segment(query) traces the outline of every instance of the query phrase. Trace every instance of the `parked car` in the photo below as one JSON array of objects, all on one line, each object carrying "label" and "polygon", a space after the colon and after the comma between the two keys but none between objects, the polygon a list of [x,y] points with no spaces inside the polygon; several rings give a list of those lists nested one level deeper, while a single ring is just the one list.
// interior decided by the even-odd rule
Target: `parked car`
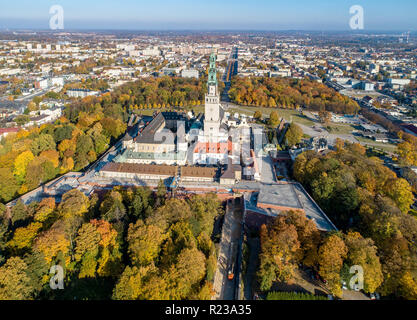
[{"label": "parked car", "polygon": [[370,295],[370,299],[373,300],[380,300],[380,295],[377,293],[371,293]]},{"label": "parked car", "polygon": [[317,271],[313,270],[313,275],[312,279],[313,279],[323,282],[325,284],[327,284],[327,281],[323,278],[321,277]]}]

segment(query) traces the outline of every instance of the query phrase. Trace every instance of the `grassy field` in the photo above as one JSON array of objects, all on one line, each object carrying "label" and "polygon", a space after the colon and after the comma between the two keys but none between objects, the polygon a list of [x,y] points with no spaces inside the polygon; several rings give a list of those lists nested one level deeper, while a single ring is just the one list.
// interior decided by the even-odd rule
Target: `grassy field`
[{"label": "grassy field", "polygon": [[395,145],[387,143],[379,143],[367,138],[361,137],[356,136],[355,138],[359,141],[371,147],[373,147],[381,149],[388,152],[395,152],[397,147]]},{"label": "grassy field", "polygon": [[328,127],[331,129],[327,131],[331,132],[329,133],[340,134],[349,134],[356,129],[351,125],[349,124],[340,124],[332,123],[328,125],[326,125],[326,129]]},{"label": "grassy field", "polygon": [[277,111],[279,116],[284,118],[285,120],[303,124],[309,126],[314,125],[314,122],[310,120],[306,117],[302,115],[297,111],[295,110],[276,108],[254,107],[241,106],[239,107],[232,107],[227,110],[232,113],[236,112],[244,114],[251,116],[257,111],[261,112],[264,118],[268,118],[272,111]]},{"label": "grassy field", "polygon": [[181,108],[162,109],[163,108],[147,109],[143,109],[135,111],[136,114],[141,115],[149,116],[153,115],[154,112],[175,111],[180,111],[187,112],[191,110],[193,110],[196,114],[200,113],[204,113],[204,106],[195,106],[193,107],[186,107],[179,109]]}]

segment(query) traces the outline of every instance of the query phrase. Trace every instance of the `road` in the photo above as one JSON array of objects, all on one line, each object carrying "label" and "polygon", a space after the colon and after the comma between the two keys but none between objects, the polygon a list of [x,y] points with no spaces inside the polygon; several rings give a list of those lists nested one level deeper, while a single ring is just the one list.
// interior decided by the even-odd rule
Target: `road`
[{"label": "road", "polygon": [[233,76],[237,75],[238,71],[238,48],[234,47],[228,61],[228,66],[223,76],[222,80],[225,84],[225,88],[221,96],[221,101],[226,102],[230,102],[230,99],[228,94],[231,86],[231,80]]},{"label": "road", "polygon": [[231,264],[235,264],[234,273],[236,270],[236,259],[238,254],[237,249],[242,229],[242,224],[243,214],[241,207],[237,207],[233,204],[228,204],[226,210],[225,217],[222,229],[222,236],[219,249],[217,265],[214,281],[213,289],[216,293],[211,300],[234,300],[235,298],[237,284],[235,274],[235,279],[231,280],[228,279],[228,272]]},{"label": "road", "polygon": [[15,101],[20,102],[32,100],[34,97],[43,95],[47,93],[49,91],[47,90],[40,90],[28,95],[20,97],[20,98],[15,99]]}]

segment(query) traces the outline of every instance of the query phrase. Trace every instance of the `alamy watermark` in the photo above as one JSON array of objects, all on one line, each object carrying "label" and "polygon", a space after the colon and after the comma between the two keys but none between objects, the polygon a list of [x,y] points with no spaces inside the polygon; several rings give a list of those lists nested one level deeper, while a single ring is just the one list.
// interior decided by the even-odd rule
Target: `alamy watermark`
[{"label": "alamy watermark", "polygon": [[52,5],[49,10],[49,14],[52,15],[49,21],[49,26],[51,30],[55,30],[64,29],[64,10],[62,6],[60,5]]},{"label": "alamy watermark", "polygon": [[49,283],[52,290],[56,290],[58,289],[63,290],[64,288],[64,271],[62,266],[58,265],[52,265],[50,269],[50,274],[54,275],[51,278]]},{"label": "alamy watermark", "polygon": [[362,6],[360,5],[354,5],[350,7],[349,13],[352,15],[349,22],[350,28],[353,30],[363,30],[364,28],[364,10]]},{"label": "alamy watermark", "polygon": [[364,289],[364,272],[362,266],[358,265],[353,265],[355,266],[351,266],[349,272],[354,275],[350,278],[349,284],[349,288],[352,290],[358,291]]}]

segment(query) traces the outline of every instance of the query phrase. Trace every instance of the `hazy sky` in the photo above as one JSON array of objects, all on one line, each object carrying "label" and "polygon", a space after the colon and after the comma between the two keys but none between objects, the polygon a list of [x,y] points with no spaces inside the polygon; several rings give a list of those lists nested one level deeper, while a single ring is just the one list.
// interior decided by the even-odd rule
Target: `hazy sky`
[{"label": "hazy sky", "polygon": [[349,30],[349,8],[354,5],[360,5],[364,8],[365,30],[390,30],[417,31],[417,0],[256,0],[101,0],[0,0],[0,28],[33,28],[48,29],[50,17],[49,8],[56,3],[64,8],[65,29],[107,29],[146,30],[150,29],[163,30],[170,29],[239,30]]}]

